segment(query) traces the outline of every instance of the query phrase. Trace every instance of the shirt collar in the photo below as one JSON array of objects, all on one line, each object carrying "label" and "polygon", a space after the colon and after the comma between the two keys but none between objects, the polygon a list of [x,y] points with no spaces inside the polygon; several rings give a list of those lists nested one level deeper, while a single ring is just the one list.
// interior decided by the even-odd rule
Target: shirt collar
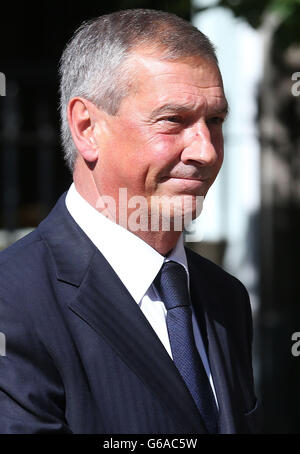
[{"label": "shirt collar", "polygon": [[165,259],[165,262],[169,261],[173,261],[178,263],[182,265],[185,269],[188,276],[189,276],[188,266],[187,261],[186,255],[184,247],[183,235],[181,234],[175,246]]},{"label": "shirt collar", "polygon": [[181,235],[176,245],[166,258],[141,239],[123,227],[115,223],[107,218],[90,205],[78,192],[73,182],[68,192],[66,198],[66,206],[69,212],[76,222],[107,260],[136,302],[139,303],[149,288],[165,261],[173,260],[183,265],[188,274],[187,261],[183,241],[183,235]]}]

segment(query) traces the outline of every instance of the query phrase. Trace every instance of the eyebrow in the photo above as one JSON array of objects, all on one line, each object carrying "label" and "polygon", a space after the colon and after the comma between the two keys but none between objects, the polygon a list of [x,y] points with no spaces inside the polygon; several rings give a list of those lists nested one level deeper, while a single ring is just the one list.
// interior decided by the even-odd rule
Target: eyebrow
[{"label": "eyebrow", "polygon": [[230,110],[227,100],[226,101],[224,107],[218,111],[216,112],[219,113],[224,114],[225,118],[224,116],[225,119],[228,115]]},{"label": "eyebrow", "polygon": [[[179,114],[180,113],[182,114],[191,112],[191,111],[194,107],[193,105],[189,104],[175,104],[169,103],[161,106],[153,110],[151,114],[150,119],[155,119],[161,115],[168,113],[175,113]],[[216,114],[224,114],[225,118],[228,115],[229,111],[229,107],[227,101],[223,102],[222,103],[222,104],[219,108],[215,109],[213,113]]]},{"label": "eyebrow", "polygon": [[215,114],[219,114],[224,115],[224,121],[225,121],[229,113],[229,106],[227,100],[225,104],[225,105],[220,108],[221,109],[217,109],[212,113]]}]

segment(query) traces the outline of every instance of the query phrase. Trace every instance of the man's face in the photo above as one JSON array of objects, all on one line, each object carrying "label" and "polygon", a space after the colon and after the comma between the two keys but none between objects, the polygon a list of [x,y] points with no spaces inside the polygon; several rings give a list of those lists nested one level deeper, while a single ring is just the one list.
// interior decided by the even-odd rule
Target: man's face
[{"label": "man's face", "polygon": [[118,113],[114,116],[107,115],[103,123],[103,116],[94,130],[99,150],[99,156],[95,171],[95,182],[100,194],[113,196],[117,203],[119,188],[127,188],[128,198],[135,196],[144,196],[150,204],[151,196],[177,196],[194,198],[205,195],[219,172],[223,158],[223,145],[222,124],[226,115],[227,104],[219,71],[215,63],[198,57],[173,62],[161,60],[157,57],[135,52],[130,58],[134,83],[128,96],[122,100]]}]

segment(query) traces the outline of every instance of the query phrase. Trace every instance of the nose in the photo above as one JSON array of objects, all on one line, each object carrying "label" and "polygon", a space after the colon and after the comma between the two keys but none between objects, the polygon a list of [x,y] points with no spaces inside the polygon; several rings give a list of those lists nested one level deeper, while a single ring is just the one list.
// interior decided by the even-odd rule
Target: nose
[{"label": "nose", "polygon": [[186,133],[184,150],[182,152],[181,157],[181,161],[188,165],[191,161],[195,161],[202,166],[210,166],[215,164],[218,159],[218,154],[219,150],[217,150],[215,145],[212,141],[211,133],[205,121],[206,120],[202,120],[192,126]]}]

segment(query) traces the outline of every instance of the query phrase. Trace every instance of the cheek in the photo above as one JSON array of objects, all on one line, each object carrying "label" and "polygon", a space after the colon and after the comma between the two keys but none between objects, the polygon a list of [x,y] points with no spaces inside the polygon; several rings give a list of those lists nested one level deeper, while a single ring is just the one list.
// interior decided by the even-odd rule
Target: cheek
[{"label": "cheek", "polygon": [[223,161],[224,153],[224,145],[223,134],[221,130],[220,132],[216,133],[211,136],[211,141],[216,151],[218,157],[217,162],[219,166],[221,166]]},{"label": "cheek", "polygon": [[170,168],[174,166],[174,161],[177,155],[175,150],[179,149],[177,141],[175,137],[164,135],[158,136],[156,135],[143,143],[138,144],[134,153],[129,152],[129,156],[126,164],[127,168],[127,175],[132,184],[145,187],[151,191],[156,184],[158,177],[166,172]]},{"label": "cheek", "polygon": [[161,167],[173,161],[180,154],[181,146],[179,138],[172,135],[159,135],[152,139],[149,144],[149,154],[153,160],[153,161],[159,163]]}]

